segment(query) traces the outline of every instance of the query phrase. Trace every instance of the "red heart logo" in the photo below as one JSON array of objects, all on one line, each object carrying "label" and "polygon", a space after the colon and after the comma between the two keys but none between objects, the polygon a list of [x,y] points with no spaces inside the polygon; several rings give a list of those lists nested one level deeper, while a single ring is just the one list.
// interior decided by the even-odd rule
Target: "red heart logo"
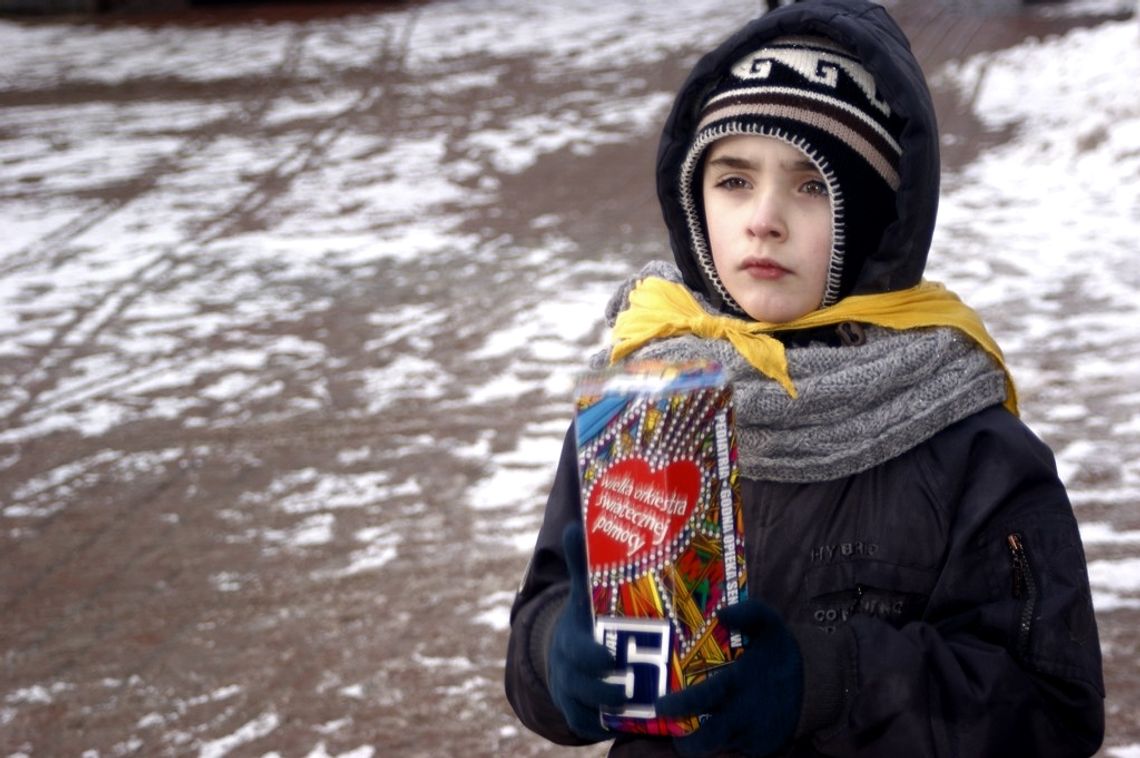
[{"label": "red heart logo", "polygon": [[678,536],[692,513],[699,495],[701,479],[700,468],[691,460],[678,460],[662,469],[652,469],[644,459],[633,458],[617,463],[606,470],[595,483],[589,494],[586,511],[587,547],[591,568],[595,570],[631,564],[659,549],[666,549]]}]

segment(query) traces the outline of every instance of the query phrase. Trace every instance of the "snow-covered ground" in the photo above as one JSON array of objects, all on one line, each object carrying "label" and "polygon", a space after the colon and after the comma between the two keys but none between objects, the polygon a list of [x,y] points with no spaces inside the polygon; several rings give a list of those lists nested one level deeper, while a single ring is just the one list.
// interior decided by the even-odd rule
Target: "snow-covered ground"
[{"label": "snow-covered ground", "polygon": [[[654,134],[693,56],[755,13],[755,2],[517,4],[506,0],[457,0],[343,17],[242,24],[99,25],[0,22],[0,494],[0,587],[1,643],[0,748],[6,755],[233,754],[325,755],[541,754],[550,750],[515,724],[501,696],[500,671],[510,599],[528,555],[568,418],[570,380],[602,338],[600,310],[615,283],[663,250],[650,173]],[[1110,676],[1108,755],[1140,754],[1140,677],[1130,631],[1140,609],[1140,147],[1140,27],[1131,19],[958,62],[931,74],[934,87],[959,92],[987,127],[1011,137],[947,176],[930,271],[982,311],[1005,350],[1021,392],[1024,417],[1054,448],[1081,521]]]}]

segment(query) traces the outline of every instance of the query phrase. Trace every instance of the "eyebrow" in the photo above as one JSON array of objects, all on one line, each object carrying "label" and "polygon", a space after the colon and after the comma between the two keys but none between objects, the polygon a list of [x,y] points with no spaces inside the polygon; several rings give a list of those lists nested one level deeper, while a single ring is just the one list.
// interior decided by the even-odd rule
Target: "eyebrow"
[{"label": "eyebrow", "polygon": [[[757,165],[746,159],[729,154],[715,157],[708,161],[708,165],[724,166],[730,168],[744,170],[757,170]],[[818,167],[806,158],[789,163],[781,161],[780,166],[786,170],[793,171],[806,171],[820,173]]]}]

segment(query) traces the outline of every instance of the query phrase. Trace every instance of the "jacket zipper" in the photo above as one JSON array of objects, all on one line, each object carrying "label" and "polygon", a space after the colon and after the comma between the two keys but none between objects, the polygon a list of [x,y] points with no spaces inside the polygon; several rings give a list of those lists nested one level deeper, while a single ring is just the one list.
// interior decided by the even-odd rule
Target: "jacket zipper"
[{"label": "jacket zipper", "polygon": [[1027,658],[1030,632],[1035,609],[1037,589],[1021,534],[1015,532],[1007,535],[1007,542],[1013,561],[1013,596],[1022,601],[1018,632],[1017,649],[1022,659]]},{"label": "jacket zipper", "polygon": [[865,593],[864,585],[860,583],[855,586],[855,595],[846,617],[849,617],[855,615],[861,611],[860,607]]}]

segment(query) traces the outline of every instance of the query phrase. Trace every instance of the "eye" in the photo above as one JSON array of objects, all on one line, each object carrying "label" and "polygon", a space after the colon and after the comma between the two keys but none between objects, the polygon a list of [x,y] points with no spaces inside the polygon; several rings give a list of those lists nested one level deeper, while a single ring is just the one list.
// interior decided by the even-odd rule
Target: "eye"
[{"label": "eye", "polygon": [[731,190],[747,189],[750,185],[744,178],[737,176],[727,176],[716,181],[715,186],[722,189]]},{"label": "eye", "polygon": [[827,184],[823,181],[818,179],[813,179],[804,183],[801,187],[801,191],[807,194],[815,196],[826,197],[830,194]]}]

